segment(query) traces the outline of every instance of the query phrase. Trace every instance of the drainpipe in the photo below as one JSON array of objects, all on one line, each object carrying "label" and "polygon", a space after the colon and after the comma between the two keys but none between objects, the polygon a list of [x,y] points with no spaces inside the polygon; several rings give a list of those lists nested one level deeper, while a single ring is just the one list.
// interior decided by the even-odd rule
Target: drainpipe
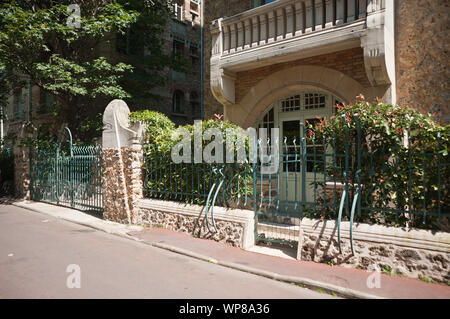
[{"label": "drainpipe", "polygon": [[203,121],[204,117],[204,44],[203,46],[204,38],[204,30],[203,32],[204,24],[204,1],[206,0],[201,0],[200,4],[201,12],[201,25],[200,23],[201,31],[201,68],[200,72],[201,76],[200,95],[201,95],[200,107],[201,111],[201,118]]},{"label": "drainpipe", "polygon": [[1,141],[0,139],[1,145],[0,143],[2,150],[4,147],[4,142],[3,144],[4,138],[4,119],[3,121],[4,113],[4,108],[2,105],[0,108],[0,133]]},{"label": "drainpipe", "polygon": [[28,82],[28,99],[27,116],[27,121],[30,122],[31,120],[31,96],[32,92],[31,83],[31,77],[29,77]]}]

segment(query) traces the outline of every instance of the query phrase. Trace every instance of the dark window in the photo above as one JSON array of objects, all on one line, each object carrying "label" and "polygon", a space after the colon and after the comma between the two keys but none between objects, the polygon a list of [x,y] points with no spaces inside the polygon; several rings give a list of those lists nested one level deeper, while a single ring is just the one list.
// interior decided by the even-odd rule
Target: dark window
[{"label": "dark window", "polygon": [[18,120],[22,120],[23,118],[23,98],[22,89],[19,89],[14,92],[13,102],[13,107],[14,119]]},{"label": "dark window", "polygon": [[115,42],[116,52],[121,54],[138,55],[144,53],[144,47],[141,39],[140,38],[139,34],[136,30],[137,27],[133,25],[130,29],[129,29],[123,34],[117,33],[116,36],[116,44]]},{"label": "dark window", "polygon": [[282,101],[282,103],[281,108],[282,112],[287,112],[296,111],[300,110],[300,95],[294,95],[296,96],[292,96]]},{"label": "dark window", "polygon": [[305,109],[312,109],[325,108],[325,96],[324,94],[314,93],[309,93],[305,94]]},{"label": "dark window", "polygon": [[184,54],[184,42],[174,39],[173,42],[173,54],[176,56],[183,56]]},{"label": "dark window", "polygon": [[190,100],[191,112],[194,117],[195,115],[199,110],[200,103],[198,95],[196,92],[191,92],[190,95]]},{"label": "dark window", "polygon": [[183,107],[184,99],[184,95],[182,91],[178,90],[176,90],[173,95],[173,113],[178,113],[180,114],[184,112]]},{"label": "dark window", "polygon": [[277,0],[253,0],[253,7],[255,8],[275,1]]},{"label": "dark window", "polygon": [[51,93],[44,91],[46,90],[41,89],[40,92],[40,97],[39,110],[38,108],[39,113],[44,114],[46,114],[50,112],[54,109],[55,101],[54,97]]}]

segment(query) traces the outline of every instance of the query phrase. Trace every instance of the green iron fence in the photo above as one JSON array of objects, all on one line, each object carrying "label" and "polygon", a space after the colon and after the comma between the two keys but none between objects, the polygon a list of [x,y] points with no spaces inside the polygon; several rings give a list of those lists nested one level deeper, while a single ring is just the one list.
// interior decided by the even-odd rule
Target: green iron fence
[{"label": "green iron fence", "polygon": [[442,136],[443,132],[437,132],[426,140],[419,132],[399,132],[404,138],[403,144],[386,145],[378,140],[379,136],[368,136],[361,127],[358,115],[354,115],[355,128],[351,129],[344,126],[342,137],[331,137],[321,136],[300,122],[300,138],[292,137],[285,137],[280,147],[280,168],[276,174],[268,175],[259,175],[260,163],[256,167],[255,176],[258,180],[255,193],[256,237],[258,241],[298,242],[300,219],[306,217],[337,220],[338,243],[340,243],[341,221],[350,221],[351,248],[353,252],[353,222],[375,223],[399,227],[408,227],[435,229],[450,231],[450,162],[448,154],[448,130],[445,140]]},{"label": "green iron fence", "polygon": [[[194,157],[190,163],[175,163],[171,160],[170,155],[157,155],[153,154],[145,156],[145,161],[144,196],[148,198],[177,201],[192,204],[204,205],[204,213],[206,217],[212,216],[212,225],[215,229],[214,214],[214,206],[249,208],[252,209],[253,175],[253,167],[251,164],[227,163],[194,163]],[[211,226],[206,218],[208,228],[212,230]]]},{"label": "green iron fence", "polygon": [[96,146],[82,146],[80,147],[70,147],[70,150],[66,152],[59,148],[55,149],[36,149],[31,152],[31,183],[30,187],[32,200],[46,202],[92,212],[103,212],[102,184],[102,163],[101,148]]},{"label": "green iron fence", "polygon": [[273,154],[271,147],[279,148],[279,167],[275,174],[260,174],[262,162],[241,164],[237,163],[186,163],[174,164],[169,155],[147,156],[145,163],[146,173],[144,186],[146,197],[171,200],[204,205],[205,217],[211,216],[214,228],[214,205],[255,210],[255,228],[257,241],[292,243],[298,242],[300,219],[306,217],[336,220],[339,239],[341,222],[345,220],[350,222],[350,237],[354,236],[352,230],[354,222],[376,223],[401,227],[413,227],[449,230],[450,208],[450,162],[447,154],[448,138],[444,142],[439,131],[431,143],[427,142],[416,132],[405,132],[404,144],[394,148],[375,147],[378,137],[366,135],[358,123],[354,129],[345,128],[343,137],[318,137],[312,128],[307,128],[303,123],[299,123],[299,137],[293,136],[284,137],[281,142],[271,146],[270,141],[258,141],[256,149],[266,148],[269,154]]}]

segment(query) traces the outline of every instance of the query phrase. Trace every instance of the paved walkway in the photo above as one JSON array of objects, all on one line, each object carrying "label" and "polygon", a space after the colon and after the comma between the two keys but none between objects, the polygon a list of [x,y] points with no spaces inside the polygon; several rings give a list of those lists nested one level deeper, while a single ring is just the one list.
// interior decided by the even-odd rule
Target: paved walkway
[{"label": "paved walkway", "polygon": [[247,251],[224,244],[209,240],[195,238],[187,234],[159,228],[145,229],[141,227],[123,225],[102,220],[96,217],[70,209],[41,203],[25,201],[17,202],[14,205],[44,213],[98,229],[124,237],[141,241],[154,246],[224,266],[283,281],[295,283],[350,298],[425,298],[436,299],[443,298],[450,299],[450,286],[442,284],[428,283],[415,279],[380,274],[380,288],[369,288],[367,284],[368,277],[373,274],[364,270],[347,268],[305,261],[299,261]]}]

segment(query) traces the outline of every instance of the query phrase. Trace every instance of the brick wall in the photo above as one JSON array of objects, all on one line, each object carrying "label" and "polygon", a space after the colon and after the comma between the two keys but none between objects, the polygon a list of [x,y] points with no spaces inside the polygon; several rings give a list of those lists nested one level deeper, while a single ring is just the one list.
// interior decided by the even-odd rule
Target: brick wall
[{"label": "brick wall", "polygon": [[437,118],[446,123],[450,123],[450,107],[448,102],[450,98],[450,53],[448,49],[448,35],[450,31],[450,0],[444,0],[397,0],[396,5],[396,56],[397,90],[397,102],[402,105],[409,105],[419,110],[433,113],[437,112]]},{"label": "brick wall", "polygon": [[365,87],[371,86],[365,73],[363,52],[363,48],[354,48],[352,49],[340,51],[329,54],[316,56],[289,62],[281,63],[276,64],[251,70],[237,73],[236,84],[236,104],[249,92],[249,90],[261,80],[270,75],[278,71],[292,67],[302,65],[310,65],[321,66],[337,70],[351,77]]},{"label": "brick wall", "polygon": [[232,16],[241,12],[243,12],[252,8],[252,0],[212,0],[204,2],[204,113],[205,119],[211,118],[216,113],[223,114],[223,107],[214,97],[211,92],[210,83],[210,71],[211,45],[211,41],[210,26],[212,21],[221,17],[228,16]]}]

